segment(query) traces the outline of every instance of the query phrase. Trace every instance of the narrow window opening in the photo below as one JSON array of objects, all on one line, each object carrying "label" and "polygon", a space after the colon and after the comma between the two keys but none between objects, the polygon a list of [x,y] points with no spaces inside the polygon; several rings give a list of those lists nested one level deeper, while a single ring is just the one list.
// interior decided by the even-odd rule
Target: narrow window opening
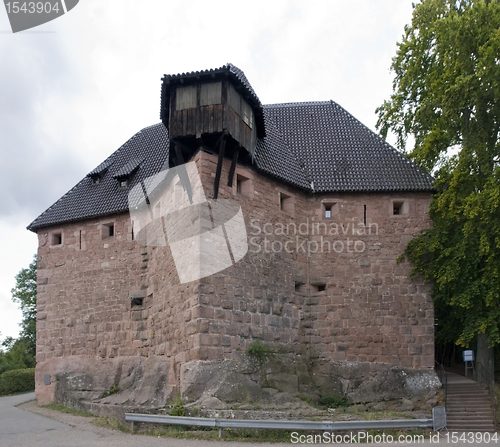
[{"label": "narrow window opening", "polygon": [[393,204],[393,215],[400,215],[405,214],[408,212],[407,208],[407,204],[403,201],[394,201]]},{"label": "narrow window opening", "polygon": [[295,291],[297,292],[301,290],[302,289],[302,285],[305,284],[301,281],[295,281]]},{"label": "narrow window opening", "polygon": [[327,218],[331,218],[332,213],[331,206],[330,204],[325,204],[325,217]]},{"label": "narrow window opening", "polygon": [[102,229],[102,239],[111,238],[109,237],[114,237],[115,231],[114,223],[106,223],[108,224],[103,224]]},{"label": "narrow window opening", "polygon": [[52,239],[52,245],[61,245],[62,243],[62,233],[54,233]]},{"label": "narrow window opening", "polygon": [[320,284],[314,283],[316,284],[310,284],[309,289],[310,287],[311,292],[314,293],[322,292],[326,290],[326,284],[324,283],[318,283]]},{"label": "narrow window opening", "polygon": [[334,215],[337,214],[338,210],[337,203],[329,202],[331,203],[325,202],[327,203],[323,202],[322,205],[323,213],[323,217],[327,219],[333,218]]},{"label": "narrow window opening", "polygon": [[252,182],[250,179],[239,174],[237,174],[236,177],[236,193],[246,197],[251,197],[253,193],[253,189]]},{"label": "narrow window opening", "polygon": [[367,211],[367,207],[368,206],[364,205],[364,226],[366,226],[366,221]]},{"label": "narrow window opening", "polygon": [[176,93],[176,110],[183,110],[192,108],[196,108],[197,104],[197,85],[192,85],[194,86],[178,87]]},{"label": "narrow window opening", "polygon": [[140,306],[144,305],[143,304],[143,298],[135,298],[131,297],[131,307]]},{"label": "narrow window opening", "polygon": [[288,214],[293,215],[294,208],[293,199],[292,197],[286,194],[282,193],[280,193],[280,210]]},{"label": "narrow window opening", "polygon": [[82,230],[79,230],[79,248],[81,251],[82,247]]},{"label": "narrow window opening", "polygon": [[131,229],[131,237],[133,241],[134,239],[134,221],[131,221],[132,228]]}]

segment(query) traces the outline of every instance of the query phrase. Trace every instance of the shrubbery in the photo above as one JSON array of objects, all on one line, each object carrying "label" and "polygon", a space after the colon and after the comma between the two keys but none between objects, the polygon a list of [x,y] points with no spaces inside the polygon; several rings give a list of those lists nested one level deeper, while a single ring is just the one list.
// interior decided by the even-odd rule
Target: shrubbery
[{"label": "shrubbery", "polygon": [[5,395],[14,393],[18,392],[34,390],[35,386],[35,368],[29,368],[27,369],[23,369],[13,370],[7,371],[0,375],[0,395]]}]

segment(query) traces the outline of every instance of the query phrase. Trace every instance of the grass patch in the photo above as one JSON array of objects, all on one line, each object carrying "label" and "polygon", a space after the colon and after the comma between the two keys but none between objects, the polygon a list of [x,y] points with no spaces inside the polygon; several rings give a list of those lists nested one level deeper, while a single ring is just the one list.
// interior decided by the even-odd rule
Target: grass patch
[{"label": "grass patch", "polygon": [[88,412],[83,411],[73,408],[53,403],[52,403],[45,405],[39,407],[44,408],[46,408],[63,413],[86,417],[96,417],[96,416]]},{"label": "grass patch", "polygon": [[222,429],[221,436],[219,439],[219,432],[218,428],[206,427],[189,427],[178,425],[180,426],[170,426],[163,428],[155,428],[140,430],[135,434],[165,438],[190,439],[228,441],[251,442],[285,442],[289,443],[291,438],[291,431],[282,430],[260,429]]},{"label": "grass patch", "polygon": [[118,384],[116,384],[112,386],[109,391],[110,395],[114,394],[120,391]]},{"label": "grass patch", "polygon": [[118,430],[125,433],[131,433],[131,428],[122,424],[119,420],[113,418],[107,417],[96,417],[91,423],[96,426],[110,429],[114,430]]},{"label": "grass patch", "polygon": [[274,356],[274,353],[270,346],[264,343],[257,339],[252,342],[250,346],[245,352],[249,355],[255,357],[262,361],[270,357]]},{"label": "grass patch", "polygon": [[340,397],[328,395],[325,395],[320,397],[320,402],[319,400],[320,405],[326,406],[328,408],[347,407],[351,405],[350,404],[348,400],[345,396]]}]

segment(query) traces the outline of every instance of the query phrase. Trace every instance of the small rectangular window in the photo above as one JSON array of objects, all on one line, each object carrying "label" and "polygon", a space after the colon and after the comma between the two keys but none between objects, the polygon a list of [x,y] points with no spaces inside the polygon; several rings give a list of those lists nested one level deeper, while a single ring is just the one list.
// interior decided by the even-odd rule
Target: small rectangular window
[{"label": "small rectangular window", "polygon": [[325,204],[325,216],[326,218],[330,218],[332,214],[331,209],[331,205],[329,204]]},{"label": "small rectangular window", "polygon": [[121,180],[120,183],[120,187],[122,188],[126,188],[128,185],[128,180]]},{"label": "small rectangular window", "polygon": [[197,85],[192,86],[178,87],[176,91],[176,110],[181,110],[193,108],[196,108],[197,104]]},{"label": "small rectangular window", "polygon": [[280,193],[280,210],[288,214],[293,215],[294,213],[294,202],[292,197],[284,193]]},{"label": "small rectangular window", "polygon": [[320,283],[318,284],[311,284],[310,287],[310,291],[313,293],[323,292],[326,291],[326,284],[324,283]]},{"label": "small rectangular window", "polygon": [[230,106],[238,116],[241,116],[241,98],[239,94],[234,88],[231,84],[230,85],[229,83],[227,95],[228,93],[228,102]]},{"label": "small rectangular window", "polygon": [[102,239],[111,238],[109,237],[114,237],[115,233],[115,228],[114,223],[107,223],[102,225]]},{"label": "small rectangular window", "polygon": [[398,201],[400,200],[396,201],[393,201],[392,206],[392,214],[395,215],[400,215],[407,214],[408,212],[408,203],[404,201]]},{"label": "small rectangular window", "polygon": [[52,245],[61,245],[62,243],[62,233],[53,233],[52,238]]},{"label": "small rectangular window", "polygon": [[242,115],[241,117],[244,123],[248,125],[252,130],[253,126],[253,112],[250,106],[246,101],[242,100],[241,103],[241,109]]},{"label": "small rectangular window", "polygon": [[143,298],[135,298],[131,297],[131,307],[140,306],[144,305],[143,304]]},{"label": "small rectangular window", "polygon": [[338,206],[337,208],[337,203],[331,202],[324,202],[322,203],[323,209],[323,217],[327,219],[328,219],[332,218],[336,213],[337,215]]},{"label": "small rectangular window", "polygon": [[253,187],[251,179],[248,178],[240,174],[236,174],[236,193],[241,195],[245,197],[251,197],[253,194]]},{"label": "small rectangular window", "polygon": [[217,104],[221,104],[222,88],[222,83],[220,82],[214,83],[202,84],[200,90],[200,106],[213,105]]}]

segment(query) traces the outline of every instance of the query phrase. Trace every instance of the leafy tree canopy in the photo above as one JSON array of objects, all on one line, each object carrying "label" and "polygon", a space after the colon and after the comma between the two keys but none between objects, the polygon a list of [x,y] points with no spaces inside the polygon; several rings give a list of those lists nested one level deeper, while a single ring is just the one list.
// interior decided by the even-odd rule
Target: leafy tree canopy
[{"label": "leafy tree canopy", "polygon": [[392,64],[395,75],[392,97],[376,110],[379,116],[377,126],[384,138],[391,130],[397,137],[397,145],[424,169],[434,174],[436,191],[430,212],[434,226],[409,243],[406,253],[414,264],[414,273],[421,273],[434,281],[433,294],[437,316],[443,320],[436,338],[466,346],[479,334],[486,334],[490,345],[500,344],[500,143],[500,0],[423,0],[414,6],[412,25],[407,27]]},{"label": "leafy tree canopy", "polygon": [[19,341],[25,345],[31,355],[35,357],[36,351],[36,294],[37,288],[36,284],[37,274],[37,260],[35,255],[33,260],[29,267],[21,270],[16,276],[16,285],[11,291],[13,301],[19,304],[22,311],[23,318],[21,324],[21,331]]}]

